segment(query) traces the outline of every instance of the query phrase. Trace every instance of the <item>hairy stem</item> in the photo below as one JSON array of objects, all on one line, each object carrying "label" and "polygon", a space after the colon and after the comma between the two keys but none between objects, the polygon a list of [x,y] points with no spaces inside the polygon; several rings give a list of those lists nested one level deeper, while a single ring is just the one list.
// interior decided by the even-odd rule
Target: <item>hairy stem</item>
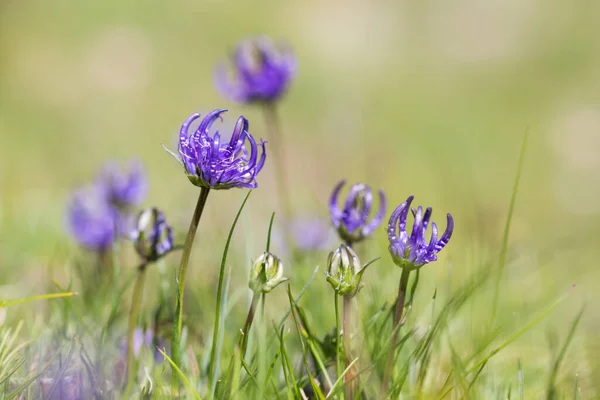
[{"label": "hairy stem", "polygon": [[[202,186],[198,199],[185,242],[177,277],[178,284],[177,289],[177,297],[174,321],[172,343],[172,360],[177,367],[181,368],[181,364],[180,343],[181,339],[183,322],[182,313],[183,301],[184,297],[185,279],[188,264],[197,228],[205,206],[210,189]],[[176,393],[178,378],[177,372],[173,369],[172,382],[173,393]]]},{"label": "hairy stem", "polygon": [[271,145],[272,149],[271,153],[274,159],[275,178],[276,182],[276,188],[278,195],[279,204],[284,215],[284,218],[289,219],[292,215],[292,209],[286,184],[287,180],[287,172],[285,160],[285,147],[283,143],[283,135],[280,127],[278,115],[275,105],[271,104],[266,104],[263,106],[265,123],[268,133],[268,139]]},{"label": "hairy stem", "polygon": [[336,324],[336,365],[337,379],[342,375],[343,368],[342,367],[342,360],[343,354],[341,336],[341,325],[340,321],[339,300],[338,295],[336,291],[334,291],[335,312]]},{"label": "hairy stem", "polygon": [[[354,324],[353,317],[353,307],[352,302],[353,296],[349,295],[343,295],[343,330],[346,368],[349,367],[353,360],[352,347],[353,325]],[[358,388],[358,369],[356,365],[347,371],[344,378],[345,384],[345,397],[348,399],[354,399]]]},{"label": "hairy stem", "polygon": [[127,398],[133,386],[137,370],[135,367],[135,358],[133,342],[134,333],[137,323],[139,312],[141,307],[147,263],[143,262],[138,268],[138,270],[132,297],[132,301],[129,316],[127,338],[127,383],[124,398]]},{"label": "hairy stem", "polygon": [[386,395],[389,388],[389,382],[396,356],[396,349],[400,328],[406,296],[410,270],[403,267],[399,287],[392,329],[393,329],[393,335],[388,358],[386,364],[382,386],[382,395]]},{"label": "hairy stem", "polygon": [[256,308],[260,295],[256,292],[254,292],[244,327],[242,331],[242,336],[241,336],[239,345],[241,350],[241,354],[242,360],[246,353],[248,342],[249,332],[256,312]]}]

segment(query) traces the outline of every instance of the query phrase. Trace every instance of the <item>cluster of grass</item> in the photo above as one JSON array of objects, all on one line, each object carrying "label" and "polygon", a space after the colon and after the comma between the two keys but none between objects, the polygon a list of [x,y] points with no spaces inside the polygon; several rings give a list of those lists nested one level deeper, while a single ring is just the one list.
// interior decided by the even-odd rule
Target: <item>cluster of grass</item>
[{"label": "cluster of grass", "polygon": [[[310,264],[316,261],[312,255],[296,251],[293,256],[294,268],[285,271],[288,275],[307,268],[313,271],[297,291],[289,283],[261,296],[250,310],[257,315],[250,330],[241,323],[246,310],[243,287],[233,287],[230,265],[243,264],[243,259],[228,260],[234,230],[250,194],[246,196],[233,222],[222,255],[217,289],[207,287],[193,293],[186,306],[199,301],[212,301],[202,308],[216,306],[215,315],[185,312],[181,357],[176,364],[172,359],[168,345],[175,314],[176,284],[163,265],[155,266],[153,288],[145,290],[147,298],[152,292],[152,307],[144,306],[139,327],[153,332],[151,343],[142,346],[128,377],[124,330],[130,306],[127,294],[134,281],[134,271],[120,264],[119,249],[115,248],[112,269],[97,268],[88,255],[72,261],[67,287],[53,281],[56,293],[18,300],[2,300],[1,308],[23,309],[40,301],[49,302],[42,315],[22,315],[46,321],[44,329],[30,320],[27,325],[37,327],[31,332],[23,332],[23,321],[13,317],[14,323],[0,326],[0,392],[2,398],[38,398],[67,399],[131,397],[135,398],[256,399],[286,398],[290,399],[431,398],[439,399],[478,398],[524,399],[543,394],[547,399],[580,398],[578,378],[560,379],[560,368],[581,318],[583,309],[567,322],[569,329],[561,344],[557,343],[542,376],[528,377],[529,356],[518,357],[513,371],[508,373],[494,363],[521,335],[536,329],[564,298],[566,294],[520,319],[503,318],[498,309],[502,290],[502,275],[507,256],[510,226],[525,149],[524,142],[501,246],[496,255],[478,267],[460,286],[448,291],[435,289],[431,294],[419,295],[419,284],[436,264],[429,265],[412,274],[398,342],[392,349],[394,304],[383,303],[374,286],[363,290],[352,300],[359,306],[351,337],[339,324],[337,297],[331,289],[330,295],[313,291],[315,280],[324,279],[322,270]],[[389,389],[383,392],[382,385],[386,363],[391,354],[394,359]],[[267,305],[273,299],[287,303],[276,315]],[[273,221],[271,217],[265,246],[270,250]],[[473,305],[484,301],[488,306],[473,311]],[[360,254],[368,244],[357,247]]]}]

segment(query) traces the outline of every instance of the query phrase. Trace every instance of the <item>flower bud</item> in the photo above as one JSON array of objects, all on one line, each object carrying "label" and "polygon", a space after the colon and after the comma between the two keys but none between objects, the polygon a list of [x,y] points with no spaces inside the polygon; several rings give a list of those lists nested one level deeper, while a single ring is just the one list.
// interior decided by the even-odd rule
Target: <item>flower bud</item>
[{"label": "flower bud", "polygon": [[342,244],[342,245],[330,253],[328,259],[328,268],[326,272],[326,279],[332,286],[338,295],[355,295],[361,287],[360,282],[363,273],[371,262],[362,267],[358,257],[351,247]]},{"label": "flower bud", "polygon": [[249,286],[252,291],[257,292],[267,293],[281,283],[288,280],[288,278],[283,277],[283,264],[281,260],[269,252],[266,252],[262,254],[255,260],[250,272]]},{"label": "flower bud", "polygon": [[148,262],[155,261],[170,251],[173,247],[173,236],[171,227],[166,222],[164,214],[156,208],[151,208],[142,210],[137,217],[134,229],[131,233],[130,236],[134,243],[135,248],[138,254]]}]

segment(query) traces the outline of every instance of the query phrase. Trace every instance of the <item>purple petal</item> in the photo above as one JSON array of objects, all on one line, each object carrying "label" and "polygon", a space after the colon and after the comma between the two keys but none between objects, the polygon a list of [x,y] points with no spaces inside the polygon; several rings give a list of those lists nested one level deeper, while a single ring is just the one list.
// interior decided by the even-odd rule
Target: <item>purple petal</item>
[{"label": "purple petal", "polygon": [[454,228],[454,222],[452,217],[451,214],[447,214],[447,227],[444,233],[436,245],[435,248],[438,252],[446,246],[450,239],[452,235]]},{"label": "purple petal", "polygon": [[380,205],[377,213],[371,221],[371,222],[366,225],[363,229],[363,235],[368,236],[372,234],[382,222],[385,216],[386,210],[386,198],[384,192],[381,190],[379,190]]},{"label": "purple petal", "polygon": [[333,225],[337,228],[340,224],[339,217],[340,219],[341,212],[338,207],[338,200],[339,194],[342,188],[347,181],[343,179],[336,185],[331,195],[329,204],[330,206],[330,217],[331,215]]}]

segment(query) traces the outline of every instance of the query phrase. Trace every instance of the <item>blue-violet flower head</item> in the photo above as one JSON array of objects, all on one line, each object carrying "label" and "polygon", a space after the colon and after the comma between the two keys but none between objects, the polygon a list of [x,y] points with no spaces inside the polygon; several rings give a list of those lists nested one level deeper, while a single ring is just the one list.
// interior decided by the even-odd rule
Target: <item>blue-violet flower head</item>
[{"label": "blue-violet flower head", "polygon": [[270,38],[263,37],[242,41],[232,56],[233,80],[229,76],[225,65],[218,66],[215,73],[215,84],[219,92],[226,98],[237,103],[247,104],[254,102],[272,102],[278,100],[287,90],[296,73],[296,58],[289,48],[276,45]]},{"label": "blue-violet flower head", "polygon": [[386,207],[386,200],[383,191],[379,191],[380,204],[377,212],[371,220],[369,220],[371,212],[373,200],[373,193],[371,188],[367,185],[359,183],[352,186],[348,195],[343,209],[339,210],[338,201],[339,194],[346,181],[342,180],[336,185],[330,199],[330,213],[332,222],[342,240],[348,243],[354,243],[360,241],[366,237],[370,236],[381,223],[385,215]]},{"label": "blue-violet flower head", "polygon": [[173,235],[171,227],[167,223],[164,214],[156,208],[149,208],[141,211],[138,215],[134,228],[130,233],[130,237],[134,244],[137,253],[145,260],[149,262],[155,261],[173,249]]},{"label": "blue-violet flower head", "polygon": [[[416,210],[410,207],[413,200],[414,196],[410,196],[407,200],[398,206],[394,211],[390,217],[388,227],[389,250],[396,265],[412,270],[417,269],[426,264],[437,260],[437,253],[443,249],[448,243],[452,235],[454,228],[454,222],[451,214],[447,214],[447,228],[438,241],[438,228],[434,222],[431,223],[431,237],[429,243],[426,242],[426,233],[430,220],[432,212],[432,208],[428,207],[423,214],[423,209],[420,205]],[[409,236],[406,230],[408,211],[411,210],[414,217],[414,221],[412,231]]]},{"label": "blue-violet flower head", "polygon": [[112,162],[107,164],[101,174],[99,184],[106,189],[107,200],[118,208],[123,209],[138,206],[144,199],[147,193],[148,187],[147,178],[140,162],[131,162],[128,169],[124,170],[121,165]]},{"label": "blue-violet flower head", "polygon": [[[263,167],[266,159],[265,143],[261,140],[258,144],[248,130],[248,120],[241,115],[237,121],[230,140],[222,142],[218,131],[211,136],[209,132],[211,126],[226,110],[218,109],[206,115],[201,121],[197,129],[190,134],[190,125],[201,116],[196,113],[191,115],[183,124],[180,130],[178,155],[164,148],[182,164],[189,179],[196,186],[214,189],[247,188],[253,189],[259,185],[255,179]],[[263,151],[258,151],[261,146]]]},{"label": "blue-violet flower head", "polygon": [[103,251],[109,249],[112,245],[118,232],[119,226],[119,213],[113,206],[106,201],[104,194],[104,188],[98,185],[90,185],[76,190],[72,196],[68,204],[67,215],[67,224],[70,232],[74,239],[82,246],[88,249],[96,251]]}]

